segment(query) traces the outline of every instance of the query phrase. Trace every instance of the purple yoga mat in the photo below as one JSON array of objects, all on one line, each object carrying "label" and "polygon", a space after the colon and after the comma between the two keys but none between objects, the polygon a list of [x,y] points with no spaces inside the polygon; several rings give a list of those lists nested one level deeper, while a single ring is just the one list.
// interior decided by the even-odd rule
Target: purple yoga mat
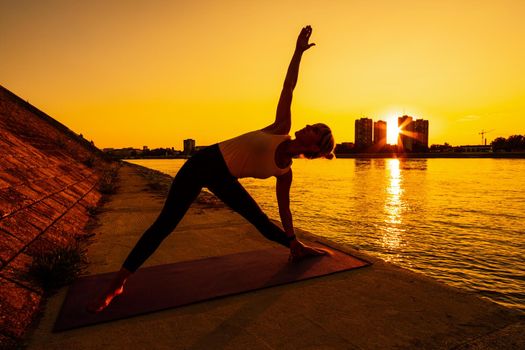
[{"label": "purple yoga mat", "polygon": [[130,277],[126,284],[124,293],[116,298],[109,307],[96,315],[84,310],[87,304],[103,292],[115,274],[114,272],[84,277],[80,278],[70,287],[54,326],[54,332],[121,319],[217,298],[312,278],[366,266],[370,263],[334,249],[322,246],[330,251],[330,255],[310,258],[294,263],[288,262],[289,250],[281,247],[259,250],[143,268]]}]

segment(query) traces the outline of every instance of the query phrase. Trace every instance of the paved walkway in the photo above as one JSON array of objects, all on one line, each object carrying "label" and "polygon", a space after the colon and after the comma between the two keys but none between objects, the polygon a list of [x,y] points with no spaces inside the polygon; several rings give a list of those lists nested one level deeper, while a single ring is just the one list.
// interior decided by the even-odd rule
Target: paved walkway
[{"label": "paved walkway", "polygon": [[[113,322],[59,333],[50,333],[66,292],[65,288],[50,299],[40,324],[29,340],[29,349],[305,349],[498,349],[525,348],[525,325],[519,315],[498,305],[371,257],[366,257],[375,263],[369,267],[314,279]],[[120,169],[120,191],[104,206],[94,243],[89,247],[90,273],[101,273],[117,270],[141,234],[155,219],[163,203],[163,197],[151,190],[138,168],[125,166]],[[144,266],[155,265],[264,248],[272,245],[242,218],[228,209],[201,199],[190,210],[179,226]]]}]

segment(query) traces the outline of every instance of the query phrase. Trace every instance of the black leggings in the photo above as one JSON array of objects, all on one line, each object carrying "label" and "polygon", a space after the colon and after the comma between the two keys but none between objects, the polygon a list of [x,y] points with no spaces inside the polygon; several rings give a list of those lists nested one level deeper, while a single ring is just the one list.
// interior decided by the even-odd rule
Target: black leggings
[{"label": "black leggings", "polygon": [[245,218],[252,224],[268,239],[289,247],[290,243],[284,231],[270,221],[254,200],[246,191],[235,177],[231,175],[225,163],[217,143],[198,152],[186,162],[176,175],[172,183],[165,203],[157,219],[144,233],[123,263],[123,267],[134,273],[158,247],[163,240],[173,231],[203,187],[207,188],[226,204]]}]

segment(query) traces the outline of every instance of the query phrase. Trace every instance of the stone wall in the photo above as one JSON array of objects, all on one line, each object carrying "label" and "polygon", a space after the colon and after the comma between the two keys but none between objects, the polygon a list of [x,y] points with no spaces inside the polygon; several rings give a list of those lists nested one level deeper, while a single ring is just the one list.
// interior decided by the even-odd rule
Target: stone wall
[{"label": "stone wall", "polygon": [[112,165],[105,160],[103,153],[86,140],[44,113],[0,86],[0,291],[0,349],[21,339],[34,318],[43,294],[41,287],[27,277],[27,272],[35,252],[73,244],[85,233],[85,227],[90,217],[89,210],[97,205],[101,197],[97,186],[105,168]]}]

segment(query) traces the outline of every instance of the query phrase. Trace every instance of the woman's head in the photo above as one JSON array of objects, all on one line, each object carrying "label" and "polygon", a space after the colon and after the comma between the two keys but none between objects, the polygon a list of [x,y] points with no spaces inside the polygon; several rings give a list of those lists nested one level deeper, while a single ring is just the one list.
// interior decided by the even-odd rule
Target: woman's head
[{"label": "woman's head", "polygon": [[335,146],[335,142],[330,128],[326,124],[318,123],[317,124],[309,125],[295,133],[296,137],[308,150],[302,154],[307,158],[312,159],[322,157],[327,159],[331,159],[334,157],[333,150]]}]

